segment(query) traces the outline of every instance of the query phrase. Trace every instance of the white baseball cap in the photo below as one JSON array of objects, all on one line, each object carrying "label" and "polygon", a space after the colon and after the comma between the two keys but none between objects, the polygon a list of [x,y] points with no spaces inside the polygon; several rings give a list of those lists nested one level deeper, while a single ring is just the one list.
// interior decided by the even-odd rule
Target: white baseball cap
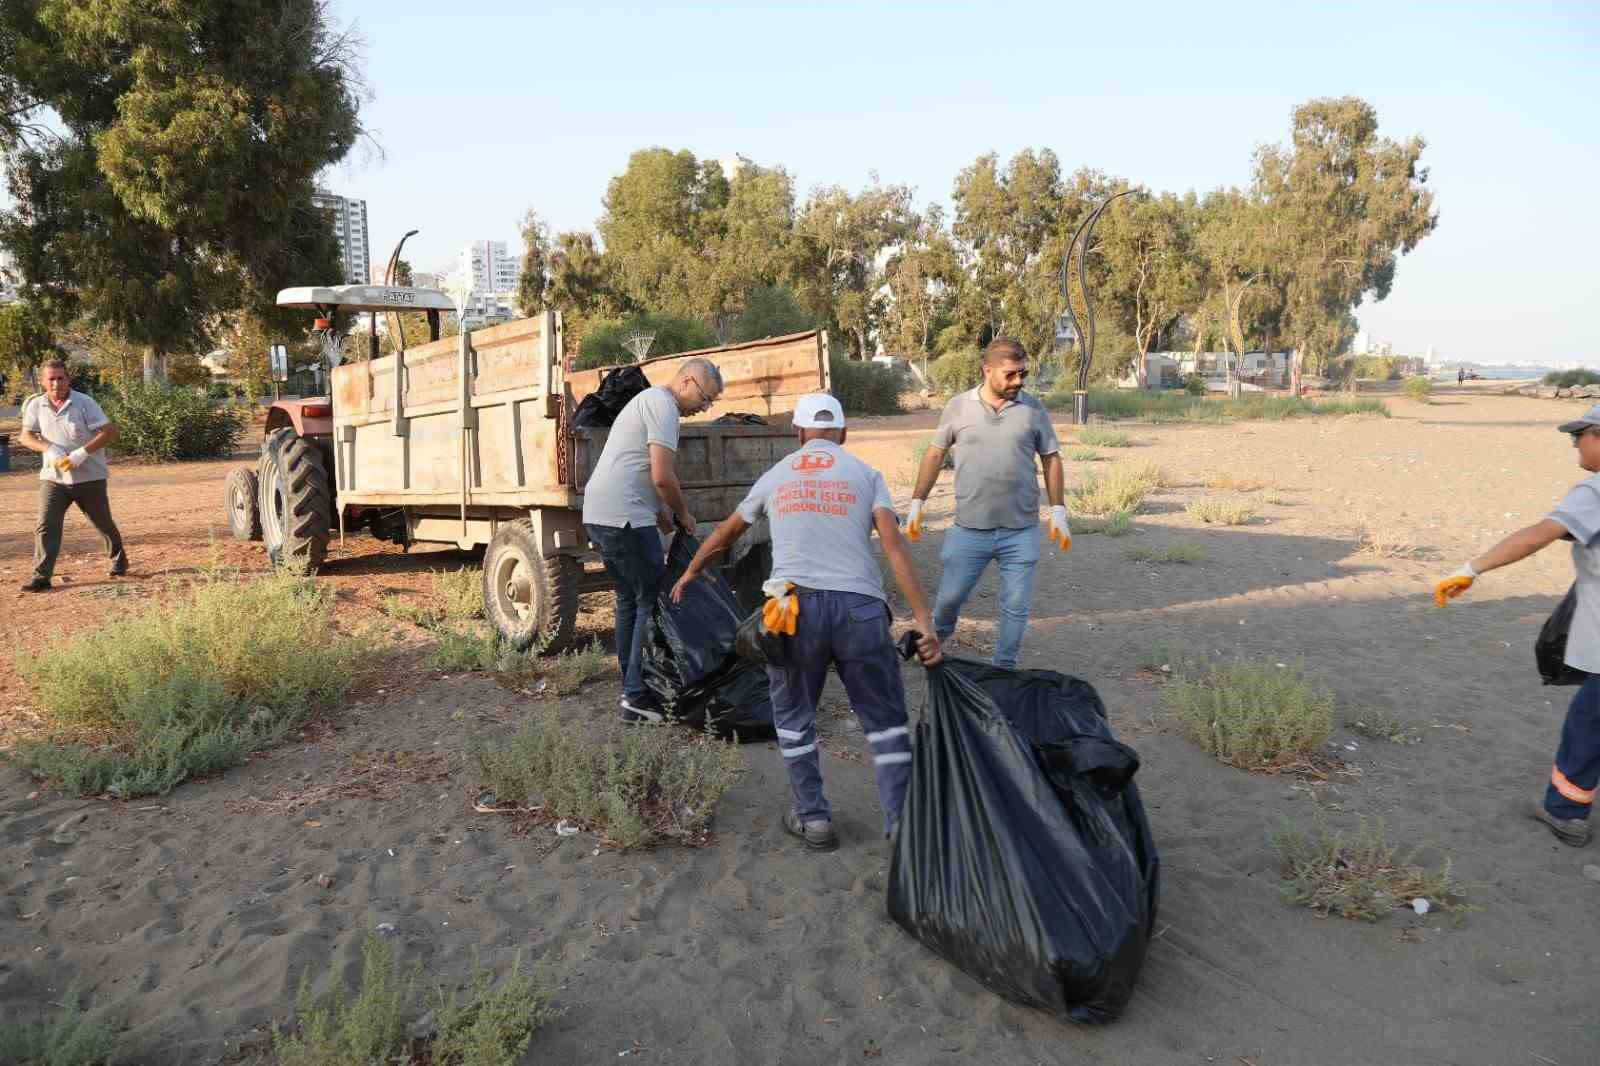
[{"label": "white baseball cap", "polygon": [[803,395],[798,401],[793,416],[793,426],[805,428],[837,429],[845,427],[845,417],[838,400],[829,394],[820,393]]}]

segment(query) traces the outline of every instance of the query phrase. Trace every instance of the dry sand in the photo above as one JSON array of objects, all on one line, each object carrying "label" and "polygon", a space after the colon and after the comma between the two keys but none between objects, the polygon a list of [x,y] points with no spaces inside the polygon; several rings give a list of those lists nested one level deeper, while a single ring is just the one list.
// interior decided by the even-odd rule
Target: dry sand
[{"label": "dry sand", "polygon": [[[785,790],[779,756],[769,744],[744,749],[750,772],[724,801],[710,847],[618,854],[472,811],[477,782],[462,756],[469,735],[514,728],[525,699],[480,676],[440,678],[412,665],[294,743],[163,798],[124,803],[63,797],[0,765],[0,1017],[55,1001],[72,980],[128,1022],[127,1044],[141,1064],[236,1061],[288,1012],[303,970],[357,976],[363,931],[390,922],[402,953],[440,982],[460,981],[475,959],[502,970],[517,952],[551,960],[564,1014],[536,1036],[526,1062],[838,1063],[1354,1064],[1586,1065],[1600,1060],[1591,964],[1600,953],[1600,886],[1579,875],[1592,852],[1566,849],[1524,815],[1543,787],[1570,689],[1541,689],[1531,660],[1534,631],[1571,579],[1562,549],[1492,575],[1446,612],[1431,607],[1430,583],[1507,531],[1539,518],[1581,473],[1553,425],[1578,405],[1445,390],[1432,406],[1391,399],[1395,417],[1227,426],[1128,426],[1135,446],[1103,453],[1160,464],[1176,483],[1153,496],[1128,538],[1079,535],[1072,552],[1043,559],[1024,663],[1076,673],[1099,687],[1121,736],[1144,756],[1140,778],[1165,866],[1160,930],[1130,1009],[1116,1025],[1084,1030],[1000,1000],[905,936],[883,916],[886,858],[860,735],[838,699],[825,708],[826,771],[845,846],[822,858],[791,847],[776,818]],[[5,645],[21,654],[122,606],[161,595],[206,556],[259,568],[258,548],[226,542],[220,514],[222,463],[153,468],[117,465],[112,490],[137,573],[123,593],[107,592],[86,524],[70,517],[63,589],[35,599],[11,591],[27,572],[34,483],[26,473],[0,477],[0,592]],[[1336,747],[1353,772],[1325,784],[1232,771],[1199,752],[1172,727],[1146,665],[1159,644],[1201,655],[1303,662],[1336,692],[1342,717],[1377,707],[1409,723],[1424,740],[1404,747],[1337,730]],[[1392,838],[1450,858],[1478,909],[1459,926],[1404,910],[1377,924],[1321,919],[1282,902],[1268,833],[1286,818],[1307,826],[1320,816],[1336,828],[1382,817]],[[345,611],[372,616],[378,594],[420,590],[430,568],[461,556],[399,556],[358,540],[329,569]],[[849,443],[889,475],[903,504],[914,457],[936,414],[861,422]],[[1248,496],[1261,516],[1242,528],[1202,527],[1182,509],[1200,495]],[[991,572],[958,633],[970,652],[992,640],[995,603]],[[1130,562],[1126,549],[1177,542],[1201,546],[1207,561],[1183,567]],[[950,505],[948,474],[932,502],[932,533],[915,548],[930,588]],[[9,673],[0,676],[0,711],[13,735],[31,730],[37,711]],[[571,715],[612,714],[614,676],[565,701]],[[1418,555],[1385,559],[1357,552],[1362,523]],[[1272,486],[1243,495],[1203,487],[1223,472]],[[81,812],[76,844],[52,844],[55,826]],[[607,597],[592,597],[583,624],[605,631]],[[906,667],[914,707],[921,697],[920,667]]]}]

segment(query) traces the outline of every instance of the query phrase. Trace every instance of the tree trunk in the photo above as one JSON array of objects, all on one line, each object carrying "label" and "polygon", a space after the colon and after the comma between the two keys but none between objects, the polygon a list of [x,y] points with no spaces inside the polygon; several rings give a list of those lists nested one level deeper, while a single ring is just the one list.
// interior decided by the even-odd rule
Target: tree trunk
[{"label": "tree trunk", "polygon": [[1302,363],[1302,348],[1298,345],[1293,351],[1291,358],[1291,394],[1297,397],[1301,394]]},{"label": "tree trunk", "polygon": [[864,328],[856,328],[852,331],[856,334],[858,345],[858,352],[857,359],[864,361],[869,358],[867,347],[867,337]]},{"label": "tree trunk", "polygon": [[165,354],[155,347],[151,346],[145,349],[143,357],[143,378],[146,383],[165,383],[167,379]]}]

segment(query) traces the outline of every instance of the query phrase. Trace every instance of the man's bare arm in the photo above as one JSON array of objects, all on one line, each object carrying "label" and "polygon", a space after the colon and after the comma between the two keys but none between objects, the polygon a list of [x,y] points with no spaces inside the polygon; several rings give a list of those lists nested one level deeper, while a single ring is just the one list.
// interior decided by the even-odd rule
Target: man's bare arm
[{"label": "man's bare arm", "polygon": [[1045,484],[1049,501],[1052,506],[1058,506],[1063,504],[1064,496],[1064,468],[1060,453],[1056,452],[1042,457]]},{"label": "man's bare arm", "polygon": [[712,558],[729,548],[750,525],[736,511],[717,526],[710,536],[703,542],[683,574],[675,584],[671,592],[672,602],[679,602],[684,588],[701,574]]},{"label": "man's bare arm", "polygon": [[30,430],[23,429],[18,439],[20,444],[29,450],[42,454],[48,451],[52,445],[48,442]]},{"label": "man's bare arm", "polygon": [[675,452],[665,446],[652,443],[648,445],[652,483],[661,499],[684,526],[692,531],[695,525],[695,520],[690,512],[675,470]]},{"label": "man's bare arm", "polygon": [[936,481],[943,464],[946,453],[945,449],[930,445],[924,455],[920,465],[912,496],[915,499],[926,500]]},{"label": "man's bare arm", "polygon": [[1481,574],[1519,561],[1533,554],[1566,535],[1567,529],[1553,519],[1546,518],[1539,522],[1512,533],[1471,561],[1471,566]]}]

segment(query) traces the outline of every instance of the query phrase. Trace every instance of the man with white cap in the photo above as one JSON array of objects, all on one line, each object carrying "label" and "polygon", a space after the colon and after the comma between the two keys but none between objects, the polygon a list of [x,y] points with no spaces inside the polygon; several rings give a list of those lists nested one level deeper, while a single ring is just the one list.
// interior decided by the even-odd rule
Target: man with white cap
[{"label": "man with white cap", "polygon": [[1439,608],[1467,591],[1484,573],[1522,560],[1562,538],[1573,542],[1572,554],[1576,575],[1577,602],[1567,637],[1565,663],[1587,675],[1569,707],[1542,804],[1530,812],[1564,844],[1579,847],[1587,845],[1593,833],[1588,819],[1600,787],[1600,405],[1594,405],[1578,419],[1559,425],[1559,431],[1569,435],[1578,453],[1578,465],[1592,476],[1573,487],[1545,519],[1512,533],[1436,585],[1434,596]]},{"label": "man with white cap", "polygon": [[792,634],[783,639],[782,661],[767,663],[778,739],[793,796],[783,815],[784,828],[810,848],[830,851],[839,845],[823,790],[815,727],[816,706],[830,665],[835,668],[871,746],[886,835],[894,835],[912,763],[904,692],[890,630],[890,619],[881,572],[869,541],[875,529],[918,631],[917,654],[926,666],[941,661],[940,647],[914,565],[901,533],[882,474],[842,449],[846,437],[845,416],[836,398],[823,393],[802,396],[792,417],[801,447],[763,474],[740,505],[706,540],[671,593],[675,602],[714,556],[732,545],[764,513],[770,520],[774,562],[767,593],[783,602],[792,621]]}]

